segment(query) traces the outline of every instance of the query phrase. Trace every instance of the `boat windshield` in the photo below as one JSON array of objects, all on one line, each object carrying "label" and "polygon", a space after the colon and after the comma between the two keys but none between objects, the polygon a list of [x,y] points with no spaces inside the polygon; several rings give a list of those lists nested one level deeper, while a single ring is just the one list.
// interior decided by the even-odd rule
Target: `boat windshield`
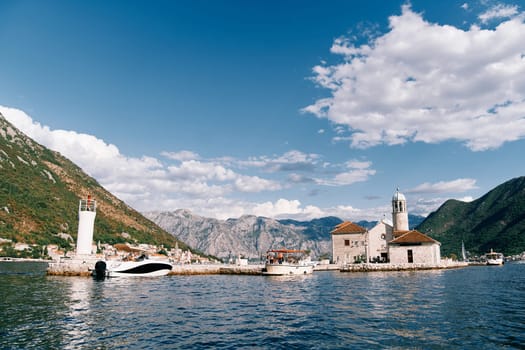
[{"label": "boat windshield", "polygon": [[269,250],[267,253],[266,262],[270,264],[280,264],[287,263],[292,264],[297,263],[302,260],[306,252],[302,250],[278,249],[274,250]]}]

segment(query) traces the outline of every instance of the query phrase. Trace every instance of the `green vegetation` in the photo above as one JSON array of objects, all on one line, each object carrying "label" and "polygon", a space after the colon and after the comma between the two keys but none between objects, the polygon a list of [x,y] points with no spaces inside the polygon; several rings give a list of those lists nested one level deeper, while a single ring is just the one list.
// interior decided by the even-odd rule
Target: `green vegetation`
[{"label": "green vegetation", "polygon": [[[91,195],[97,202],[97,214],[95,222],[94,241],[111,244],[120,243],[150,243],[170,249],[177,243],[181,249],[190,249],[187,245],[181,242],[101,187],[95,180],[87,175],[76,165],[61,155],[38,144],[13,127],[0,113],[0,170],[2,175],[0,179],[0,238],[7,239],[16,242],[43,246],[49,244],[56,244],[66,249],[70,249],[70,242],[58,237],[58,233],[65,233],[76,239],[78,224],[78,211],[79,199]],[[3,246],[3,254],[31,254],[13,251]]]},{"label": "green vegetation", "polygon": [[22,258],[41,259],[51,259],[49,258],[46,246],[37,246],[22,250],[16,250],[13,245],[5,245],[0,247],[0,257]]},{"label": "green vegetation", "polygon": [[452,200],[446,202],[417,227],[419,231],[424,232],[442,243],[441,250],[444,256],[452,253],[460,255],[461,251],[461,242],[463,241],[466,249],[472,254],[483,254],[493,249],[506,255],[518,254],[525,251],[525,177],[519,177],[503,183],[475,201],[468,203]]}]

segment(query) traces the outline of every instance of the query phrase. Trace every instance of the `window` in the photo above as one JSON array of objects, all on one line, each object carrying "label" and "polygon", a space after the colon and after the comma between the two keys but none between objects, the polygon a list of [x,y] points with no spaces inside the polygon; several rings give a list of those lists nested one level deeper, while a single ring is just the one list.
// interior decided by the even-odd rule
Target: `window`
[{"label": "window", "polygon": [[350,244],[350,240],[345,239],[344,242],[345,246],[349,246]]},{"label": "window", "polygon": [[410,248],[408,251],[407,249],[407,253],[408,263],[413,263],[413,252]]}]

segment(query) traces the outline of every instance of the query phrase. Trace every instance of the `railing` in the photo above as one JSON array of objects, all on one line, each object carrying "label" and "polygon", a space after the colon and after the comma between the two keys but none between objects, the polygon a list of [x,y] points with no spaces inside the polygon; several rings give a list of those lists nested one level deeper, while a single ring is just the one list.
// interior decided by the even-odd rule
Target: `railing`
[{"label": "railing", "polygon": [[91,211],[95,212],[96,210],[96,201],[92,199],[82,199],[80,200],[79,209],[81,211]]}]

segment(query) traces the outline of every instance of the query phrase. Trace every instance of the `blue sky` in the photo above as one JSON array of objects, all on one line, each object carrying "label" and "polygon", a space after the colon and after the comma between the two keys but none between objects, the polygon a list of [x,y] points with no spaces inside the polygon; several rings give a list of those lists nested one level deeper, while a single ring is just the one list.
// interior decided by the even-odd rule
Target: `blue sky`
[{"label": "blue sky", "polygon": [[397,187],[406,194],[410,213],[426,215],[448,199],[474,200],[505,180],[524,175],[523,151],[525,144],[525,2],[519,1],[215,1],[0,1],[0,113],[32,138],[70,158],[111,192],[140,211],[188,209],[199,215],[224,219],[248,214],[303,219],[332,215],[351,220],[376,219],[389,214],[391,197]]}]

